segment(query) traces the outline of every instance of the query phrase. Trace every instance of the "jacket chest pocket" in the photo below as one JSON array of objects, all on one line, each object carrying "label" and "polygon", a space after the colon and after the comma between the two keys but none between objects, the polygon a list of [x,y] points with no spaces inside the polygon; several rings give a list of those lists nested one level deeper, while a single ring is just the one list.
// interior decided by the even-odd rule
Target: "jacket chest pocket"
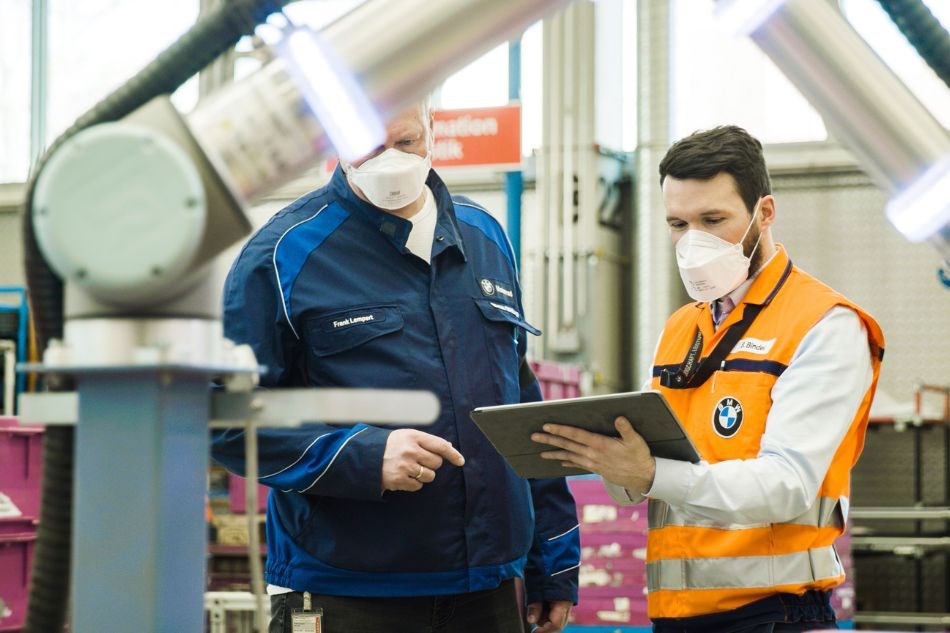
[{"label": "jacket chest pocket", "polygon": [[484,331],[491,376],[494,385],[498,403],[511,403],[520,401],[520,388],[518,380],[519,360],[518,340],[523,334],[518,330],[523,330],[537,336],[542,332],[525,321],[518,310],[506,304],[490,299],[476,299],[475,303],[483,317]]},{"label": "jacket chest pocket", "polygon": [[703,458],[712,463],[732,459],[751,459],[758,454],[771,404],[771,390],[776,377],[763,373],[732,371],[717,371],[702,385],[698,387],[690,405],[689,426],[688,432],[697,445]]},{"label": "jacket chest pocket", "polygon": [[351,308],[337,312],[311,317],[307,322],[308,371],[312,384],[335,386],[405,387],[411,375],[402,335],[405,324],[397,306],[389,305],[375,305]]}]

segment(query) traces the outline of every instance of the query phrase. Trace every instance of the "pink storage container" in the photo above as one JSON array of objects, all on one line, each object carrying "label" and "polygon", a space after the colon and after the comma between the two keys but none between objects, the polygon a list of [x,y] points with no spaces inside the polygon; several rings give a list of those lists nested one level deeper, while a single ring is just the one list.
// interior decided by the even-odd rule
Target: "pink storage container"
[{"label": "pink storage container", "polygon": [[583,564],[596,568],[618,571],[627,574],[635,574],[646,575],[646,546],[645,537],[643,542],[633,545],[616,542],[597,546],[586,545],[582,543],[581,552],[581,560]]},{"label": "pink storage container", "polygon": [[[235,514],[242,514],[246,512],[246,500],[245,496],[246,486],[246,479],[242,477],[229,473],[229,507],[231,512]],[[266,510],[269,488],[259,484],[258,495],[258,512],[262,513]]]},{"label": "pink storage container", "polygon": [[36,523],[32,519],[14,518],[0,519],[0,595],[7,608],[0,610],[0,632],[17,631],[21,629],[25,619],[30,573],[34,546],[36,539]]},{"label": "pink storage container", "polygon": [[571,491],[578,503],[586,502],[607,503],[616,503],[610,496],[605,487],[602,480],[599,476],[583,476],[579,477],[568,478],[567,482]]},{"label": "pink storage container", "polygon": [[541,360],[529,362],[539,382],[544,400],[552,400],[579,397],[581,373],[580,367],[573,365]]},{"label": "pink storage container", "polygon": [[647,530],[647,507],[646,502],[634,505],[621,505],[609,496],[599,476],[589,478],[573,478],[568,480],[569,487],[575,499],[581,531],[582,543],[586,534],[631,532],[645,534]]},{"label": "pink storage container", "polygon": [[608,572],[598,569],[585,572],[600,579],[597,584],[586,584],[579,587],[579,598],[580,604],[592,599],[615,597],[619,595],[626,596],[642,595],[646,585],[646,577],[644,573],[629,575],[619,572]]},{"label": "pink storage container", "polygon": [[647,504],[622,505],[610,497],[599,477],[568,478],[568,484],[577,505],[580,528],[581,557],[579,603],[574,609],[572,621],[578,624],[640,626],[648,625],[645,597],[646,573],[645,551],[647,536]]},{"label": "pink storage container", "polygon": [[44,430],[43,426],[20,426],[15,417],[0,417],[0,492],[9,497],[25,517],[37,518],[39,514],[42,476],[42,441]]}]

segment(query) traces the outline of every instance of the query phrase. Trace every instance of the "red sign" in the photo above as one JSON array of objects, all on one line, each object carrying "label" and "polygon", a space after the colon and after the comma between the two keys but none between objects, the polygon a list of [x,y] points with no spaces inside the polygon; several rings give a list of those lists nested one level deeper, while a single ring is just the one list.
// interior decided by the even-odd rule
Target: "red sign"
[{"label": "red sign", "polygon": [[434,167],[442,167],[488,165],[520,170],[521,156],[521,109],[519,103],[506,106],[450,110],[433,110],[434,120],[434,143],[432,153]]}]

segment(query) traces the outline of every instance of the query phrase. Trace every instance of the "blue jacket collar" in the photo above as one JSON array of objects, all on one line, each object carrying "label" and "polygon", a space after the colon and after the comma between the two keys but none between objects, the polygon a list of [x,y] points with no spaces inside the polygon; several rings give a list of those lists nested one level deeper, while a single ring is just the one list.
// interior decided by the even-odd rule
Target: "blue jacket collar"
[{"label": "blue jacket collar", "polygon": [[467,261],[462,237],[456,216],[454,202],[445,184],[434,170],[430,170],[426,183],[434,195],[438,210],[438,215],[434,238],[432,255],[433,259],[439,256],[442,252],[453,249],[457,252],[463,261]]},{"label": "blue jacket collar", "polygon": [[[346,211],[375,227],[401,252],[405,252],[405,247],[413,223],[378,208],[359,198],[349,185],[342,168],[338,165],[335,170],[328,185],[336,200],[342,204]],[[453,200],[445,184],[434,170],[430,170],[426,183],[434,195],[438,214],[432,253],[433,259],[445,250],[456,249],[464,261],[465,259],[464,246],[455,213]]]}]

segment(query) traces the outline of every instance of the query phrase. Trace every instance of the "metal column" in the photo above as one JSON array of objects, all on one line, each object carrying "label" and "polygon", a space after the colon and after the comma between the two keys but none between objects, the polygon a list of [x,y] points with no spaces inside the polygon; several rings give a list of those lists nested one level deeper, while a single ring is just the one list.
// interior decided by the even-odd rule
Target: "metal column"
[{"label": "metal column", "polygon": [[658,173],[658,166],[670,143],[670,2],[652,0],[638,2],[637,29],[638,115],[636,165],[635,219],[631,252],[634,258],[633,290],[635,317],[630,325],[633,329],[631,339],[634,345],[633,387],[638,388],[647,379],[657,339],[667,318],[674,308],[686,301],[676,272],[673,251],[667,227]]},{"label": "metal column", "polygon": [[73,574],[73,630],[79,633],[120,633],[131,630],[147,633],[178,633],[202,630],[206,528],[204,516],[204,496],[208,461],[209,375],[199,370],[112,368],[86,371],[78,375],[79,421],[76,437],[76,461]]},{"label": "metal column", "polygon": [[46,130],[48,61],[48,0],[32,0],[31,39],[31,111],[30,124],[31,130],[30,163],[31,167],[42,155],[46,147]]},{"label": "metal column", "polygon": [[[505,185],[507,208],[507,232],[514,251],[516,267],[521,270],[521,227],[523,183],[523,173],[520,169],[505,173]],[[509,43],[508,69],[509,73],[509,101],[515,102],[521,100],[521,37]]]}]

